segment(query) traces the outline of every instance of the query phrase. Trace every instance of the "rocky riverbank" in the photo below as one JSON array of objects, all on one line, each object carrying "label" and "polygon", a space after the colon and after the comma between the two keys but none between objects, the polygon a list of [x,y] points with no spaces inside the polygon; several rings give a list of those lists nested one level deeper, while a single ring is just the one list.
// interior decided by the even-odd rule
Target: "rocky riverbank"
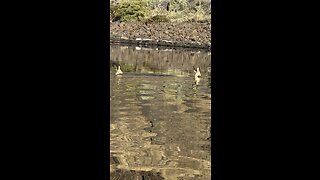
[{"label": "rocky riverbank", "polygon": [[194,22],[190,22],[174,23],[170,22],[150,23],[130,23],[110,22],[110,43],[118,43],[131,44],[142,45],[157,46],[180,47],[196,48],[211,49],[211,23],[207,22],[202,23]]}]

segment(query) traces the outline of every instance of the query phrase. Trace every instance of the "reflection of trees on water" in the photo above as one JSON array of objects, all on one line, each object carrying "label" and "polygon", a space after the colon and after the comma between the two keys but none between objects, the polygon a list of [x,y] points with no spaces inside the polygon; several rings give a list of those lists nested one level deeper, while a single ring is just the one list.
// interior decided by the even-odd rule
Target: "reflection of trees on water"
[{"label": "reflection of trees on water", "polygon": [[[118,77],[111,72],[111,81],[110,98],[111,104],[110,127],[110,144],[111,152],[110,156],[112,160],[110,167],[112,172],[116,172],[117,169],[125,170],[146,171],[160,172],[165,179],[189,178],[210,179],[210,163],[211,157],[209,135],[209,131],[211,124],[211,90],[206,80],[202,79],[195,91],[194,86],[194,76],[135,76],[125,75]],[[144,58],[144,55],[134,56],[131,53],[130,59],[125,59],[122,53],[120,63],[130,66],[131,64],[134,72],[147,72],[153,70],[145,64],[151,67],[156,66],[156,62],[149,60],[144,61],[135,59],[137,57]],[[166,72],[167,68],[174,67],[170,73],[180,73],[186,71],[175,66],[176,61],[166,59],[171,65],[166,64],[154,69],[156,72],[161,71]],[[188,66],[191,68],[190,73],[192,73],[192,62]],[[204,66],[205,62],[197,62]],[[202,78],[209,79],[206,75]]]},{"label": "reflection of trees on water", "polygon": [[122,67],[129,72],[147,72],[145,71],[164,73],[169,73],[177,75],[190,74],[193,72],[193,67],[200,67],[203,73],[207,74],[210,69],[211,65],[211,53],[205,52],[195,51],[197,52],[178,50],[167,51],[159,50],[157,51],[153,49],[137,50],[133,47],[123,48],[119,48],[119,46],[110,46],[111,61],[110,63],[114,62],[122,64],[132,65],[127,67]]}]

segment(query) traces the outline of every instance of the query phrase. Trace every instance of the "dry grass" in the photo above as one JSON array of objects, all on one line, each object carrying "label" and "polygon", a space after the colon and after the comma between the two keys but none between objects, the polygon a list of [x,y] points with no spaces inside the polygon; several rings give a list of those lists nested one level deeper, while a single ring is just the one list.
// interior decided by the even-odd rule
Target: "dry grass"
[{"label": "dry grass", "polygon": [[[168,22],[166,21],[175,22],[201,22],[205,21],[210,22],[211,20],[211,12],[209,13],[205,11],[204,7],[201,3],[195,6],[189,7],[185,5],[186,3],[187,5],[187,0],[181,0],[178,2],[182,3],[184,3],[184,8],[180,9],[174,8],[178,6],[171,7],[169,11],[167,11],[167,9],[163,7],[152,5],[151,4],[156,2],[152,0],[134,0],[131,2],[138,1],[142,1],[148,4],[149,6],[142,12],[145,12],[143,18],[138,19],[138,21],[143,21],[164,22]],[[128,2],[128,0],[121,0],[120,3]],[[127,21],[137,21],[132,19]],[[161,3],[161,0],[156,1]],[[155,17],[162,17],[160,18],[153,18]],[[111,19],[114,20],[114,18]]]}]

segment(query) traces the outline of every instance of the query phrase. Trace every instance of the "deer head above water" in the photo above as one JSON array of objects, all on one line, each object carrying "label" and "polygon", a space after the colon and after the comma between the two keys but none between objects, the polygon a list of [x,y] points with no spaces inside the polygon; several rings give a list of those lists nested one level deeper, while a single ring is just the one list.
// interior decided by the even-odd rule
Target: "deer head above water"
[{"label": "deer head above water", "polygon": [[115,74],[116,75],[122,75],[123,73],[120,67],[120,64],[117,68],[116,66],[116,70],[117,70]]},{"label": "deer head above water", "polygon": [[195,76],[194,74],[195,84],[198,85],[199,83],[201,78],[201,74],[200,69],[198,66],[195,71],[194,69]]}]

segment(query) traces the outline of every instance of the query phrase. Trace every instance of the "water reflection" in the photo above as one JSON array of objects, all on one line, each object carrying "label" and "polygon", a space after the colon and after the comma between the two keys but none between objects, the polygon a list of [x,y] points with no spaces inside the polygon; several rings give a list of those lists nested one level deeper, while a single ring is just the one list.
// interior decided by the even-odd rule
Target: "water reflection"
[{"label": "water reflection", "polygon": [[[120,177],[124,179],[134,179],[143,176],[153,179],[211,179],[211,132],[211,68],[210,54],[206,52],[194,52],[179,50],[159,50],[130,47],[111,46],[111,63],[120,65],[123,72],[122,76],[117,76],[115,68],[110,68],[110,100],[111,104],[110,133],[110,164],[111,178],[116,179]],[[196,78],[193,67],[200,67],[202,77]]]}]

